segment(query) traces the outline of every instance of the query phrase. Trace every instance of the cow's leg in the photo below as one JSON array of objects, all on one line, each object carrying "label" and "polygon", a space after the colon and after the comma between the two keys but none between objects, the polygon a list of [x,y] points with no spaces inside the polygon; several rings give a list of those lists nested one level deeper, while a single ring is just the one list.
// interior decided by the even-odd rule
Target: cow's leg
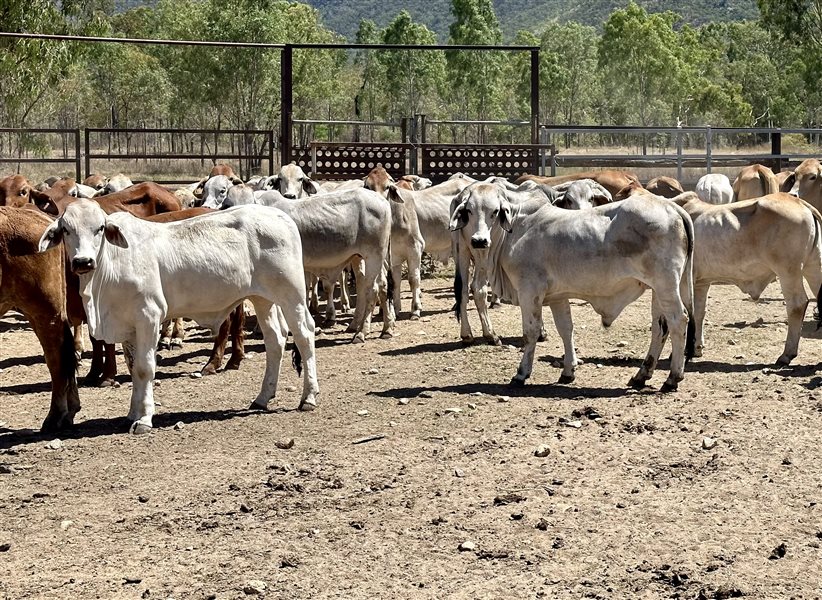
[{"label": "cow's leg", "polygon": [[[680,293],[679,281],[671,281],[664,294],[659,294],[659,302],[670,333],[672,351],[671,355],[669,376],[661,387],[661,392],[677,391],[678,383],[684,379],[685,356],[687,340],[687,334],[689,315]],[[659,359],[659,352],[655,357]],[[662,342],[664,346],[664,337]]]},{"label": "cow's leg", "polygon": [[74,331],[73,340],[75,353],[78,361],[82,359],[82,355],[85,349],[84,339],[83,332],[83,328],[82,321],[74,325]]},{"label": "cow's leg", "polygon": [[536,293],[536,289],[520,292],[523,334],[524,341],[523,354],[517,373],[511,380],[511,385],[524,385],[532,372],[535,350],[541,327],[542,319],[542,295]]},{"label": "cow's leg", "polygon": [[[475,265],[474,275],[472,279],[471,287],[475,303],[480,320],[483,333],[483,337],[493,345],[500,346],[501,342],[499,338],[494,331],[491,323],[487,300],[488,296],[488,291],[487,278],[483,269]],[[541,309],[540,311],[540,323],[541,321]]]},{"label": "cow's leg", "polygon": [[348,267],[345,267],[339,279],[340,287],[340,299],[341,311],[345,314],[349,314],[351,310],[351,302],[348,287]]},{"label": "cow's leg", "polygon": [[788,365],[797,356],[802,324],[808,303],[808,299],[801,273],[792,272],[786,274],[782,274],[778,277],[786,304],[788,323],[788,331],[783,353],[777,360],[777,365]]},{"label": "cow's leg", "polygon": [[[383,262],[376,260],[367,260],[365,263],[365,273],[363,279],[363,288],[366,293],[363,298],[364,309],[362,326],[356,334],[352,341],[354,343],[362,343],[370,332],[371,319],[377,300],[379,284],[378,283],[380,276],[383,271]],[[358,291],[358,301],[357,308],[360,304]]]},{"label": "cow's leg", "polygon": [[366,308],[368,294],[365,288],[366,282],[366,277],[364,268],[362,269],[356,269],[355,273],[357,300],[353,316],[351,321],[346,329],[347,333],[359,332],[362,328],[366,314],[365,310]]},{"label": "cow's leg", "polygon": [[160,350],[167,350],[171,348],[171,338],[172,320],[164,320],[161,325],[161,330],[159,340],[159,346],[158,346]]},{"label": "cow's leg", "polygon": [[319,312],[319,306],[318,291],[317,287],[318,281],[317,277],[311,273],[305,272],[305,279],[307,287],[307,296],[309,299],[309,306],[312,313],[317,315]]},{"label": "cow's leg", "polygon": [[303,387],[299,409],[306,411],[313,410],[317,405],[319,390],[315,350],[314,323],[312,318],[305,305],[299,302],[297,297],[292,298],[285,298],[280,308],[281,314],[285,320],[293,337],[296,348],[293,362],[299,373],[302,365]]},{"label": "cow's leg", "polygon": [[420,318],[422,309],[422,298],[420,280],[421,282],[421,262],[422,258],[423,244],[419,242],[415,242],[409,250],[408,261],[408,277],[412,295],[411,316],[412,321]]},{"label": "cow's leg", "polygon": [[266,367],[260,392],[249,408],[256,409],[266,409],[271,399],[275,397],[278,383],[281,363],[286,341],[287,332],[282,331],[277,312],[277,306],[261,297],[251,298],[258,318],[258,323],[263,335],[266,351]]},{"label": "cow's leg", "polygon": [[229,334],[231,322],[231,317],[228,317],[221,325],[213,344],[212,352],[206,364],[201,368],[201,375],[211,375],[216,374],[221,367],[224,356],[224,352]]},{"label": "cow's leg", "polygon": [[399,315],[402,309],[401,308],[402,303],[401,298],[402,265],[403,259],[398,259],[399,261],[396,265],[392,260],[392,265],[391,270],[394,283],[393,296],[393,301],[395,314]]},{"label": "cow's leg", "polygon": [[652,315],[651,340],[648,352],[638,372],[629,381],[628,385],[633,388],[638,389],[642,389],[655,370],[659,355],[668,335],[668,325],[659,302],[657,292],[653,290],[652,295]]},{"label": "cow's leg", "polygon": [[244,304],[242,301],[234,310],[229,317],[230,325],[230,332],[232,343],[232,349],[231,356],[225,368],[227,370],[238,370],[244,358],[244,342],[245,332],[244,328],[245,320],[245,315]]},{"label": "cow's leg", "polygon": [[383,327],[380,338],[389,338],[393,337],[393,332],[395,321],[395,316],[392,302],[389,301],[387,285],[387,275],[385,269],[381,269],[378,279],[378,298],[383,318]]},{"label": "cow's leg", "polygon": [[328,325],[333,325],[336,321],[336,310],[334,302],[334,292],[335,284],[334,280],[327,277],[321,277],[320,279],[326,298],[326,304],[325,323]]},{"label": "cow's leg", "polygon": [[463,344],[471,344],[474,340],[467,312],[469,300],[469,284],[471,257],[469,251],[460,244],[456,258],[455,277],[454,283],[455,293],[455,300],[458,304],[457,310],[460,323],[460,333]]},{"label": "cow's leg", "polygon": [[701,284],[694,286],[694,314],[696,333],[696,343],[694,357],[702,357],[705,343],[704,338],[704,328],[707,306],[707,301],[710,285]]},{"label": "cow's leg", "polygon": [[49,370],[52,386],[50,409],[41,427],[42,432],[51,433],[72,425],[74,417],[81,408],[75,375],[76,359],[73,336],[70,326],[66,323],[43,315],[25,314],[42,346],[46,363]]},{"label": "cow's leg", "polygon": [[182,348],[185,335],[185,327],[183,318],[174,318],[170,342],[171,348]]},{"label": "cow's leg", "polygon": [[[563,369],[558,383],[570,383],[574,381],[575,377],[575,368],[578,363],[574,344],[572,316],[570,304],[566,299],[565,301],[557,302],[550,305],[557,331],[562,339],[564,347]],[[544,340],[544,326],[542,318],[540,318],[538,341]],[[540,317],[542,317],[542,310],[540,310]]]},{"label": "cow's leg", "polygon": [[103,365],[103,370],[102,379],[98,386],[105,387],[115,386],[116,384],[115,378],[117,373],[116,358],[116,349],[115,344],[103,344],[103,351],[104,356]]},{"label": "cow's leg", "polygon": [[155,409],[153,397],[153,382],[156,366],[156,341],[159,334],[159,323],[138,326],[135,338],[131,344],[133,362],[131,372],[133,382],[131,400],[131,405],[128,417],[132,422],[129,433],[138,434],[150,433],[152,427],[152,420]]},{"label": "cow's leg", "polygon": [[112,344],[107,344],[90,336],[92,348],[92,360],[90,369],[83,381],[84,385],[88,386],[103,387],[110,387],[115,385],[115,378],[117,373],[116,360],[116,347]]}]

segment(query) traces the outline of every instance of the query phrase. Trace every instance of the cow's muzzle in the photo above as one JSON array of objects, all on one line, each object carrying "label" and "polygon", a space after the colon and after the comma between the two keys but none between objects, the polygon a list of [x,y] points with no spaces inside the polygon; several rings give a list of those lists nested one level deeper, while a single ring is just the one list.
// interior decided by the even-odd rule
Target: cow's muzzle
[{"label": "cow's muzzle", "polygon": [[286,193],[282,195],[284,198],[293,200],[297,198],[297,197],[295,194],[291,193]]},{"label": "cow's muzzle", "polygon": [[486,238],[479,238],[471,237],[471,244],[472,248],[479,249],[486,249],[490,247],[490,239]]},{"label": "cow's muzzle", "polygon": [[82,257],[78,257],[73,259],[71,265],[72,271],[76,274],[84,274],[94,270],[96,267],[96,261],[94,258]]}]

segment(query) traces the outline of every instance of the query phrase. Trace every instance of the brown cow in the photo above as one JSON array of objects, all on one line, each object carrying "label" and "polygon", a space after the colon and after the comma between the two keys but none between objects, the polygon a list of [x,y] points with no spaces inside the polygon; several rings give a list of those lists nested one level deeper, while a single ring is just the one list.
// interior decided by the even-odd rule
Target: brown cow
[{"label": "brown cow", "polygon": [[98,174],[91,174],[83,180],[83,184],[87,186],[91,187],[97,190],[103,189],[108,182],[108,178],[102,175]]},{"label": "brown cow", "polygon": [[0,206],[0,316],[13,308],[19,309],[29,321],[42,346],[52,385],[51,407],[42,425],[42,432],[52,432],[72,424],[74,416],[81,408],[75,376],[76,362],[69,321],[67,317],[64,257],[62,249],[54,249],[44,253],[37,252],[40,237],[51,222],[47,216],[34,211]]},{"label": "brown cow", "polygon": [[743,168],[734,181],[732,186],[734,191],[734,200],[737,201],[761,197],[772,194],[778,193],[779,187],[776,177],[771,169],[763,165],[755,164]]},{"label": "brown cow", "polygon": [[33,187],[31,183],[22,175],[11,175],[0,179],[0,205],[21,208],[30,202],[30,192]]},{"label": "brown cow", "polygon": [[524,175],[518,178],[514,183],[519,184],[525,181],[530,180],[550,186],[581,179],[592,179],[604,187],[614,196],[622,189],[634,182],[639,183],[638,177],[633,173],[628,171],[614,170],[603,170],[601,171],[592,171],[553,177],[546,177],[534,175]]},{"label": "brown cow", "polygon": [[684,193],[684,189],[678,180],[674,178],[665,176],[662,176],[651,179],[645,187],[646,190],[655,195],[670,199]]},{"label": "brown cow", "polygon": [[[107,214],[124,211],[129,212],[137,217],[144,218],[154,215],[182,209],[178,198],[171,192],[165,188],[153,182],[143,182],[129,187],[124,190],[94,198]],[[66,191],[61,195],[57,190],[61,189],[59,183],[46,192],[38,192],[34,190],[31,194],[33,201],[45,212],[57,216],[62,215],[67,205],[77,199]],[[73,184],[73,180],[62,180],[69,181]]]},{"label": "brown cow", "polygon": [[818,159],[807,159],[800,164],[787,178],[783,184],[782,191],[788,192],[792,195],[801,198],[819,210],[822,210],[822,165]]}]

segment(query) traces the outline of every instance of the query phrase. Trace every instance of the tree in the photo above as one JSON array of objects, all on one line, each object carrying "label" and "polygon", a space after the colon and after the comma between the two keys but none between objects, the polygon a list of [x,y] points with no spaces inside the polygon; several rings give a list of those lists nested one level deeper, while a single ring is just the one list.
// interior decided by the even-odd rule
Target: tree
[{"label": "tree", "polygon": [[[444,75],[445,61],[440,52],[419,50],[388,50],[382,52],[380,58],[385,76],[385,93],[389,100],[388,117],[394,119],[425,112],[430,113],[435,107],[435,93]],[[382,32],[382,42],[386,44],[415,45],[433,45],[437,44],[436,35],[423,24],[415,23],[407,11],[401,11]]]},{"label": "tree", "polygon": [[[495,116],[500,105],[502,93],[501,85],[503,68],[506,59],[498,53],[486,51],[449,51],[447,55],[448,79],[453,104],[458,116],[483,120]],[[449,44],[458,45],[501,45],[503,39],[499,23],[490,0],[452,0],[452,13],[455,19],[449,29]],[[481,128],[480,135],[481,141],[484,134]]]},{"label": "tree", "polygon": [[766,27],[781,34],[784,39],[788,39],[818,53],[822,52],[822,0],[757,0],[762,22]]}]

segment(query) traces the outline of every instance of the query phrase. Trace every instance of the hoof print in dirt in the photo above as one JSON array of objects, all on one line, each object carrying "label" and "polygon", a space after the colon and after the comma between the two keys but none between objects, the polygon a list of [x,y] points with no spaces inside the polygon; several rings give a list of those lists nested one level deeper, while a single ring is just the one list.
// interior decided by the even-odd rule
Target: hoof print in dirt
[{"label": "hoof print in dirt", "polygon": [[777,560],[782,558],[786,555],[787,547],[785,543],[782,543],[775,547],[772,551],[769,557],[769,560]]}]

